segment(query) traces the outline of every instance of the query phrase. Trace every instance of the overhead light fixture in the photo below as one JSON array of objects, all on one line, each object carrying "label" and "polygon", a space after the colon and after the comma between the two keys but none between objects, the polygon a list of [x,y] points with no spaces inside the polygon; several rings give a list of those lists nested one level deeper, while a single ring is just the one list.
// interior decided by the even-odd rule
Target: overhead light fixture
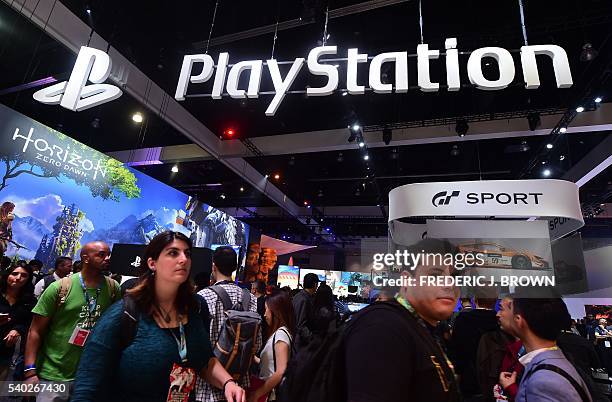
[{"label": "overhead light fixture", "polygon": [[308,201],[304,200],[306,201],[303,202],[304,206],[308,206],[309,202],[308,204]]},{"label": "overhead light fixture", "polygon": [[596,97],[594,100],[595,103],[601,103],[603,99],[600,97]]},{"label": "overhead light fixture", "polygon": [[244,192],[244,187],[240,187],[240,192]]},{"label": "overhead light fixture", "polygon": [[460,153],[460,151],[457,145],[453,145],[451,150],[450,152],[451,156],[455,157],[459,155]]},{"label": "overhead light fixture", "polygon": [[267,173],[265,176],[265,179],[268,179],[269,177],[269,176]]},{"label": "overhead light fixture", "polygon": [[581,113],[584,112],[585,108],[582,106],[580,106],[575,109],[577,113]]},{"label": "overhead light fixture", "polygon": [[467,133],[469,129],[469,125],[465,119],[458,119],[456,123],[456,125],[455,130],[459,137],[464,137]]},{"label": "overhead light fixture", "polygon": [[532,112],[527,115],[527,118],[530,131],[534,131],[541,125],[541,121],[540,114],[536,112]]},{"label": "overhead light fixture", "polygon": [[544,177],[548,177],[552,174],[551,173],[550,169],[545,169],[542,173]]},{"label": "overhead light fixture", "polygon": [[342,162],[344,161],[343,153],[341,152],[340,152],[337,157],[337,162],[341,163]]},{"label": "overhead light fixture", "polygon": [[88,6],[86,9],[87,14],[91,14],[91,10]]},{"label": "overhead light fixture", "polygon": [[342,96],[347,96],[348,95],[348,91],[342,91]]},{"label": "overhead light fixture", "polygon": [[559,160],[562,161],[566,158],[565,157],[564,155],[560,155]]},{"label": "overhead light fixture", "polygon": [[392,130],[389,128],[384,128],[382,132],[382,138],[385,145],[389,145],[392,139]]},{"label": "overhead light fixture", "polygon": [[359,131],[361,127],[360,126],[360,125],[355,123],[354,125],[353,123],[352,130],[355,131]]},{"label": "overhead light fixture", "polygon": [[221,199],[225,199],[226,198],[225,194],[221,194],[220,197]]},{"label": "overhead light fixture", "polygon": [[553,148],[553,144],[552,143],[548,143],[547,145],[546,143],[546,147],[547,149],[551,149]]},{"label": "overhead light fixture", "polygon": [[530,150],[530,146],[528,145],[527,141],[523,140],[522,142],[521,140],[520,151],[522,152],[526,152]]},{"label": "overhead light fixture", "polygon": [[171,171],[174,173],[178,173],[179,170],[177,165],[173,165],[175,166],[172,166]]},{"label": "overhead light fixture", "polygon": [[363,148],[365,145],[366,144],[362,141],[360,141],[358,145],[359,145],[360,148]]},{"label": "overhead light fixture", "polygon": [[560,133],[565,133],[567,130],[567,128],[565,127],[561,127],[559,130]]},{"label": "overhead light fixture", "polygon": [[542,161],[541,164],[544,165],[546,164],[546,161]]},{"label": "overhead light fixture", "polygon": [[369,161],[369,155],[367,154],[365,155],[364,155],[363,159],[367,161],[368,159]]},{"label": "overhead light fixture", "polygon": [[582,46],[582,50],[580,55],[580,59],[582,62],[586,62],[594,60],[597,56],[599,52],[595,49],[591,43],[586,43]]},{"label": "overhead light fixture", "polygon": [[278,173],[274,175],[274,179],[277,180],[281,179],[280,178],[280,176]]},{"label": "overhead light fixture", "polygon": [[132,120],[137,123],[142,123],[143,119],[143,115],[139,112],[135,113],[134,113],[132,117]]}]

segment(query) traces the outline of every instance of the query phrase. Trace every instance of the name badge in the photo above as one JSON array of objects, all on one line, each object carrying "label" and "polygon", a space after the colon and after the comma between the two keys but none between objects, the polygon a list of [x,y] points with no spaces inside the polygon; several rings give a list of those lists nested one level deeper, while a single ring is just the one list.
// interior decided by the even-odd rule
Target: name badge
[{"label": "name badge", "polygon": [[69,343],[74,345],[76,346],[83,347],[91,331],[86,329],[81,328],[80,326],[76,326],[69,340]]},{"label": "name badge", "polygon": [[167,398],[167,402],[187,402],[191,391],[192,391],[196,383],[196,374],[193,368],[184,367],[174,363],[170,375],[170,386]]},{"label": "name badge", "polygon": [[604,340],[604,345],[606,348],[610,348],[611,346],[611,342],[607,340],[605,342]]}]

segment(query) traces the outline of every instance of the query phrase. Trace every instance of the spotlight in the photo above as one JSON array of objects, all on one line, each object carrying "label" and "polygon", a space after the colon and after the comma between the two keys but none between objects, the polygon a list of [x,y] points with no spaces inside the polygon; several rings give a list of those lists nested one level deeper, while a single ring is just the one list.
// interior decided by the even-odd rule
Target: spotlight
[{"label": "spotlight", "polygon": [[530,150],[530,146],[528,145],[527,141],[522,141],[520,147],[520,151],[522,152],[526,152]]},{"label": "spotlight", "polygon": [[226,198],[225,194],[221,194],[220,197],[221,199],[225,199]]},{"label": "spotlight", "polygon": [[527,114],[527,118],[530,131],[535,131],[541,124],[541,120],[540,115],[541,114],[534,112]]},{"label": "spotlight", "polygon": [[582,53],[581,51],[580,59],[582,62],[586,62],[591,61],[597,57],[598,53],[598,52],[593,46],[591,43],[585,43],[582,48]]},{"label": "spotlight", "polygon": [[269,177],[269,176],[267,173],[265,176],[265,179],[268,179]]},{"label": "spotlight", "polygon": [[542,161],[541,164],[544,165],[546,164],[546,161]]},{"label": "spotlight", "polygon": [[221,139],[228,139],[226,140],[234,139],[237,132],[234,128],[227,128],[223,131]]},{"label": "spotlight", "polygon": [[567,128],[565,127],[561,127],[559,130],[560,133],[565,133],[567,130]]},{"label": "spotlight", "polygon": [[354,125],[353,123],[352,130],[355,131],[359,131],[361,127],[360,126],[360,125],[355,123]]},{"label": "spotlight", "polygon": [[358,145],[359,145],[360,148],[363,148],[365,145],[366,144],[362,141],[360,141]]},{"label": "spotlight", "polygon": [[179,170],[177,165],[174,165],[171,169],[172,172],[174,173],[178,173]]},{"label": "spotlight", "polygon": [[331,228],[330,227],[326,227],[325,229],[327,232],[331,232]]},{"label": "spotlight", "polygon": [[369,161],[369,155],[365,154],[367,155],[364,155],[363,159],[367,161],[368,159]]},{"label": "spotlight", "polygon": [[344,160],[343,154],[344,153],[340,152],[337,157],[337,162],[342,163]]},{"label": "spotlight", "polygon": [[459,150],[457,145],[453,145],[451,151],[450,150],[450,155],[454,157],[458,156],[460,154],[460,150]]},{"label": "spotlight", "polygon": [[277,180],[281,179],[280,178],[280,176],[278,173],[274,175],[274,179]]},{"label": "spotlight", "polygon": [[304,200],[306,201],[303,202],[304,206],[308,206],[309,202],[308,204],[308,201]]},{"label": "spotlight", "polygon": [[342,96],[347,96],[348,95],[348,91],[343,91],[342,94]]},{"label": "spotlight", "polygon": [[143,117],[141,113],[139,112],[135,113],[134,113],[132,117],[132,120],[137,123],[142,123],[143,119]]},{"label": "spotlight", "polygon": [[583,106],[580,106],[575,109],[577,113],[581,113],[585,110]]},{"label": "spotlight", "polygon": [[603,99],[600,97],[596,97],[594,100],[595,103],[601,103]]},{"label": "spotlight", "polygon": [[240,187],[240,192],[244,192],[244,187]]},{"label": "spotlight", "polygon": [[562,161],[566,158],[565,157],[564,155],[560,155],[559,160]]},{"label": "spotlight", "polygon": [[542,173],[544,177],[549,177],[551,175],[551,171],[549,169],[545,169]]},{"label": "spotlight", "polygon": [[469,129],[469,125],[465,119],[459,119],[458,121],[457,119],[455,130],[459,137],[464,137],[467,133]]},{"label": "spotlight", "polygon": [[91,15],[91,10],[88,6],[86,9],[87,14]]},{"label": "spotlight", "polygon": [[384,128],[382,132],[382,138],[385,145],[389,145],[392,139],[392,130],[389,128]]},{"label": "spotlight", "polygon": [[546,146],[547,149],[551,149],[553,148],[553,144],[550,143],[549,142]]}]

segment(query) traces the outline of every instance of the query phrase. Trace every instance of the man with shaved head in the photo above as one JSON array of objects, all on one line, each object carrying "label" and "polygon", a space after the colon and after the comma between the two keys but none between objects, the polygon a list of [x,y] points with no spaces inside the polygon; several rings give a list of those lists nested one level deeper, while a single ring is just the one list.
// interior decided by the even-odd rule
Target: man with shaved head
[{"label": "man with shaved head", "polygon": [[[106,243],[98,241],[85,244],[82,248],[80,254],[83,269],[77,274],[67,276],[49,285],[42,294],[33,311],[34,315],[27,339],[24,374],[26,381],[32,383],[43,382],[69,382],[68,388],[71,392],[77,368],[84,345],[91,330],[102,313],[113,303],[121,297],[119,286],[115,281],[103,275],[103,271],[109,270],[110,249]],[[69,401],[69,394],[56,394],[50,391],[38,394],[37,401]]]}]

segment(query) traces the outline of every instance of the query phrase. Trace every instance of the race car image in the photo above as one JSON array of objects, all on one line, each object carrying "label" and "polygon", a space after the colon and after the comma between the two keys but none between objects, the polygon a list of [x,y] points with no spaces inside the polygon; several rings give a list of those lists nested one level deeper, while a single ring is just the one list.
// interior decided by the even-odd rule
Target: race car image
[{"label": "race car image", "polygon": [[458,245],[459,253],[468,254],[485,254],[483,267],[525,269],[549,269],[549,262],[538,256],[526,250],[516,250],[494,243],[480,242],[476,243],[469,243]]}]

